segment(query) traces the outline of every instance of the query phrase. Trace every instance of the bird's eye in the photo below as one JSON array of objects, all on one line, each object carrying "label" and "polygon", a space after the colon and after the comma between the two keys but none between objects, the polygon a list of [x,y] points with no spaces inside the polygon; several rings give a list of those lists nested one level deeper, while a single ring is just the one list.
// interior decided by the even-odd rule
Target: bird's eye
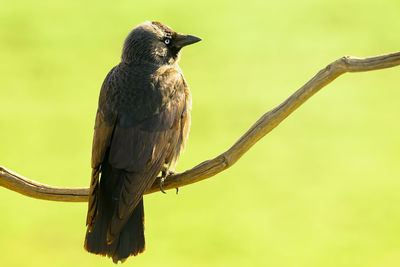
[{"label": "bird's eye", "polygon": [[167,39],[164,40],[164,43],[167,45],[169,45],[171,41],[171,40],[167,38]]}]

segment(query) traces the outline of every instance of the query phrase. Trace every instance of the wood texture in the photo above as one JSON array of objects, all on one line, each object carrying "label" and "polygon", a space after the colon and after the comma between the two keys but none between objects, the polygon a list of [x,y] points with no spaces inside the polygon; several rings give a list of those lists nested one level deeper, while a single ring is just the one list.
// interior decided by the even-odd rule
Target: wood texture
[{"label": "wood texture", "polygon": [[[361,72],[388,68],[400,65],[400,52],[373,57],[365,58],[360,58],[349,56],[345,56],[333,62],[320,71],[310,80],[282,103],[266,113],[242,136],[239,139],[230,149],[213,159],[205,161],[186,171],[168,176],[164,184],[164,190],[180,187],[200,181],[213,176],[235,164],[241,157],[245,153],[256,143],[312,96],[322,88],[346,72]],[[81,188],[59,187],[42,184],[26,178],[15,173],[0,166],[0,186],[1,186],[30,197],[48,200],[74,202],[85,202],[88,198],[88,188]],[[147,193],[151,193],[159,191],[159,177]]]}]

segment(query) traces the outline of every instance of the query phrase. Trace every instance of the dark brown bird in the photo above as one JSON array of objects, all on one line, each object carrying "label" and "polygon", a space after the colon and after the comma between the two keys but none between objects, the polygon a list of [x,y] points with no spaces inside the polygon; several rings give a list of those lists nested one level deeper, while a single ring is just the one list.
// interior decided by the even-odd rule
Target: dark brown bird
[{"label": "dark brown bird", "polygon": [[89,252],[111,257],[115,263],[124,262],[127,257],[143,252],[145,248],[143,195],[155,181],[160,172],[165,173],[173,171],[180,153],[184,148],[190,125],[191,94],[181,71],[177,64],[181,48],[202,40],[195,36],[176,33],[169,27],[158,22],[144,22],[133,29],[125,40],[120,63],[109,72],[102,85],[96,118],[92,150],[92,175],[90,187],[87,220],[87,230],[84,248]]}]

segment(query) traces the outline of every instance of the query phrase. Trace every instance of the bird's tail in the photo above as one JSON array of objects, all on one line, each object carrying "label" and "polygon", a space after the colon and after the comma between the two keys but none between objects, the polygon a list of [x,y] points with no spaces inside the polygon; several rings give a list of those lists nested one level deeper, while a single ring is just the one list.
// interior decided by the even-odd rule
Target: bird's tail
[{"label": "bird's tail", "polygon": [[[110,188],[110,184],[105,185],[101,183],[100,188],[101,186],[98,202],[98,210],[92,230],[86,232],[86,235],[84,247],[88,252],[105,256],[111,257],[116,264],[119,261],[123,262],[131,255],[136,255],[144,251],[145,247],[144,228],[144,216],[143,197],[135,208],[129,219],[121,231],[118,238],[110,244],[107,244],[107,232],[116,207],[111,191],[107,192]],[[111,188],[115,187],[111,184]],[[106,173],[103,173],[103,178]],[[103,187],[109,187],[106,189]]]}]

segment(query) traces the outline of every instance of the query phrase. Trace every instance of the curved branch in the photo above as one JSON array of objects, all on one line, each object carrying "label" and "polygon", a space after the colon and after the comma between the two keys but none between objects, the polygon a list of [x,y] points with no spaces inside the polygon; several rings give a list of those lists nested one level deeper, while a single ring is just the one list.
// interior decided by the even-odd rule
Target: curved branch
[{"label": "curved branch", "polygon": [[47,200],[59,201],[74,202],[84,202],[88,201],[89,188],[81,187],[60,187],[43,184],[29,179],[22,176],[9,170],[4,167],[0,166],[0,186],[4,187],[30,197]]},{"label": "curved branch", "polygon": [[[392,67],[400,65],[400,52],[367,58],[360,58],[348,56],[343,57],[335,61],[320,71],[310,80],[282,103],[262,116],[230,149],[213,159],[205,161],[187,171],[168,176],[164,184],[164,189],[171,189],[194,183],[213,176],[231,166],[258,141],[277,126],[281,122],[318,91],[341,75],[347,72],[359,72],[375,70]],[[34,198],[57,201],[84,202],[88,200],[88,188],[56,187],[39,183],[21,176],[6,169],[0,166],[0,185],[9,189]],[[146,193],[151,193],[159,191],[159,177],[152,186]]]}]

